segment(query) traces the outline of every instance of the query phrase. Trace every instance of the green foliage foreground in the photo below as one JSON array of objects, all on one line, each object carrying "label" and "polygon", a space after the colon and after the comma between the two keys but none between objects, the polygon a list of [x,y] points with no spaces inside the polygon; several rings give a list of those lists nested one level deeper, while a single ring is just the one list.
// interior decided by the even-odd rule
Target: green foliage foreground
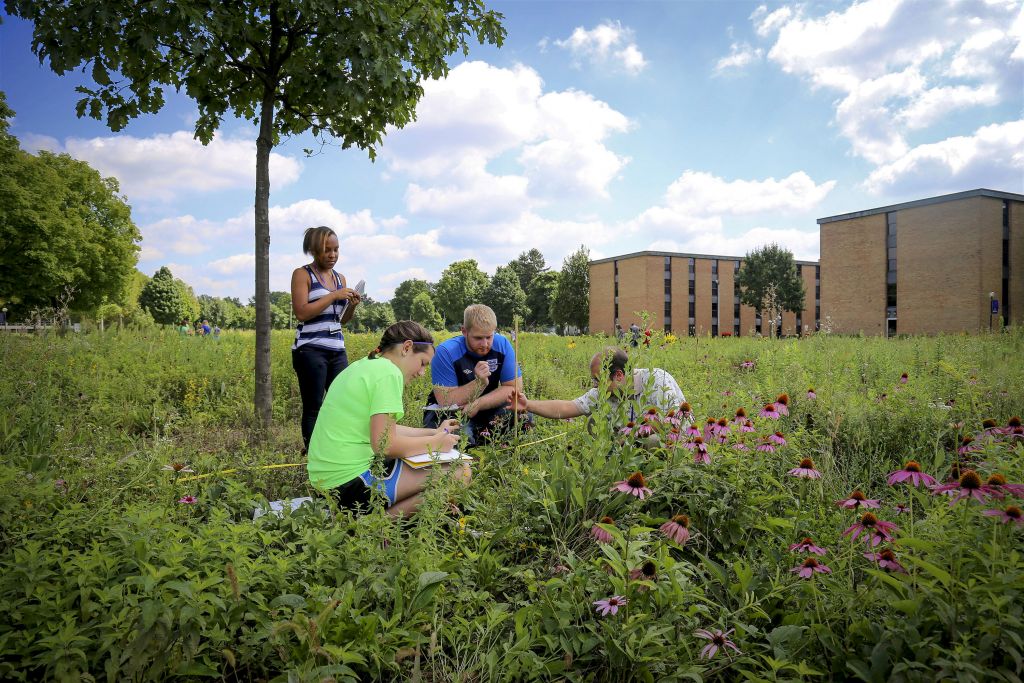
[{"label": "green foliage foreground", "polygon": [[[541,421],[520,440],[476,451],[475,480],[467,490],[437,485],[415,521],[397,523],[378,513],[355,519],[322,501],[285,516],[251,519],[254,508],[266,500],[308,494],[302,467],[266,467],[299,463],[298,398],[285,333],[273,338],[276,424],[269,446],[251,445],[252,336],[227,334],[219,341],[160,333],[0,339],[4,379],[0,395],[0,611],[0,680],[32,680],[394,680],[1019,680],[1022,675],[1022,526],[981,512],[1004,509],[1019,499],[958,501],[904,484],[887,486],[886,477],[911,458],[942,482],[955,462],[976,468],[983,482],[998,471],[1012,484],[1024,481],[1021,440],[978,439],[957,455],[963,436],[979,433],[986,417],[1003,425],[1022,409],[1024,333],[903,340],[816,338],[796,340],[658,338],[637,353],[637,366],[666,368],[679,379],[701,423],[746,408],[757,431],[731,430],[726,444],[711,443],[709,464],[695,464],[693,451],[611,433],[603,423]],[[587,386],[586,361],[602,341],[522,334],[519,341],[529,395],[570,398]],[[871,548],[842,534],[866,512],[836,506],[856,488],[882,503],[870,512],[899,526],[887,548],[908,573],[887,570],[864,556]],[[682,546],[658,530],[676,515],[687,515],[691,538]],[[651,493],[642,499],[610,488],[641,470]],[[791,414],[776,421],[758,417],[761,407],[788,391]],[[407,390],[407,420],[414,420],[427,387],[425,378]],[[815,481],[788,475],[806,457],[823,476]],[[828,551],[823,557],[788,550],[806,536]],[[350,357],[362,356],[377,340],[350,334]],[[626,601],[615,613],[599,614],[593,603],[617,596]],[[755,449],[777,430],[788,442],[771,453]],[[720,629],[723,648],[705,650]]]}]

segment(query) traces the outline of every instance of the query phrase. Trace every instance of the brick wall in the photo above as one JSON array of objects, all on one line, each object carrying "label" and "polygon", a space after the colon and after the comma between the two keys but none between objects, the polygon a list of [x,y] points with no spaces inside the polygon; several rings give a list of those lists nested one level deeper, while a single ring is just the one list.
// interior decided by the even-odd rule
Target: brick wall
[{"label": "brick wall", "polygon": [[[854,334],[862,331],[870,335],[884,334],[886,295],[886,217],[885,213],[820,224],[821,316],[823,325],[827,316],[831,316],[832,330],[837,333]],[[901,257],[904,250],[898,248]]]}]

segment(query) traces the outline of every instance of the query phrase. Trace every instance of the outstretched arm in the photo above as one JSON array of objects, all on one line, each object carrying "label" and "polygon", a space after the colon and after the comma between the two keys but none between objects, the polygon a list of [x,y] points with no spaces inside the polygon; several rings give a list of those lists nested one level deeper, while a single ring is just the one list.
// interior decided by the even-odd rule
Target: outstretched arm
[{"label": "outstretched arm", "polygon": [[[530,400],[520,391],[515,399],[521,411],[530,412],[540,416],[555,419],[566,419],[578,417],[584,414],[575,401],[567,400]],[[513,398],[509,397],[508,406],[513,408]]]}]

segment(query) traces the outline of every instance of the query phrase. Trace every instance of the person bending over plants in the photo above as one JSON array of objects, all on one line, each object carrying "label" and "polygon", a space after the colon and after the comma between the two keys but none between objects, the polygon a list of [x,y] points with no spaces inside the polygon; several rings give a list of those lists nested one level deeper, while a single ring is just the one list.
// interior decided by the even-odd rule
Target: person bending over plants
[{"label": "person bending over plants", "polygon": [[641,419],[648,407],[657,407],[662,413],[679,409],[686,399],[676,380],[665,370],[658,368],[635,368],[627,372],[629,358],[626,350],[609,346],[593,356],[590,363],[592,388],[581,396],[573,400],[530,400],[520,391],[516,402],[519,410],[554,419],[566,419],[592,414],[603,399],[611,404],[610,414],[616,429]]},{"label": "person bending over plants", "polygon": [[[423,374],[434,355],[432,334],[413,321],[400,321],[385,330],[379,345],[368,357],[354,362],[331,384],[319,413],[310,442],[307,469],[311,485],[333,496],[345,508],[367,508],[371,502],[371,488],[381,491],[387,499],[387,512],[393,515],[413,513],[419,505],[432,469],[410,469],[400,458],[426,453],[450,451],[459,441],[457,421],[447,420],[434,429],[416,428],[396,424],[403,416],[403,386]],[[472,478],[468,465],[441,464],[441,469],[447,473],[450,469],[465,484]],[[370,468],[377,456],[385,461],[383,473],[374,474]]]}]

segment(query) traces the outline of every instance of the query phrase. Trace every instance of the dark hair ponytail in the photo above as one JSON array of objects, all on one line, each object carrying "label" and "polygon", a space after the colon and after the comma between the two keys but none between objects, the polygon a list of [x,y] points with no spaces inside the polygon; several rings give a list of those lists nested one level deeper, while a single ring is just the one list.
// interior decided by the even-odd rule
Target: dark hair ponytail
[{"label": "dark hair ponytail", "polygon": [[303,238],[303,252],[315,258],[319,258],[323,254],[327,240],[332,236],[337,236],[334,230],[326,226],[309,227],[305,230]]},{"label": "dark hair ponytail", "polygon": [[418,323],[408,320],[397,322],[386,329],[378,346],[369,355],[370,360],[376,358],[393,346],[401,344],[408,340],[414,342],[414,352],[419,353],[424,352],[426,345],[433,347],[434,341],[431,333]]}]

